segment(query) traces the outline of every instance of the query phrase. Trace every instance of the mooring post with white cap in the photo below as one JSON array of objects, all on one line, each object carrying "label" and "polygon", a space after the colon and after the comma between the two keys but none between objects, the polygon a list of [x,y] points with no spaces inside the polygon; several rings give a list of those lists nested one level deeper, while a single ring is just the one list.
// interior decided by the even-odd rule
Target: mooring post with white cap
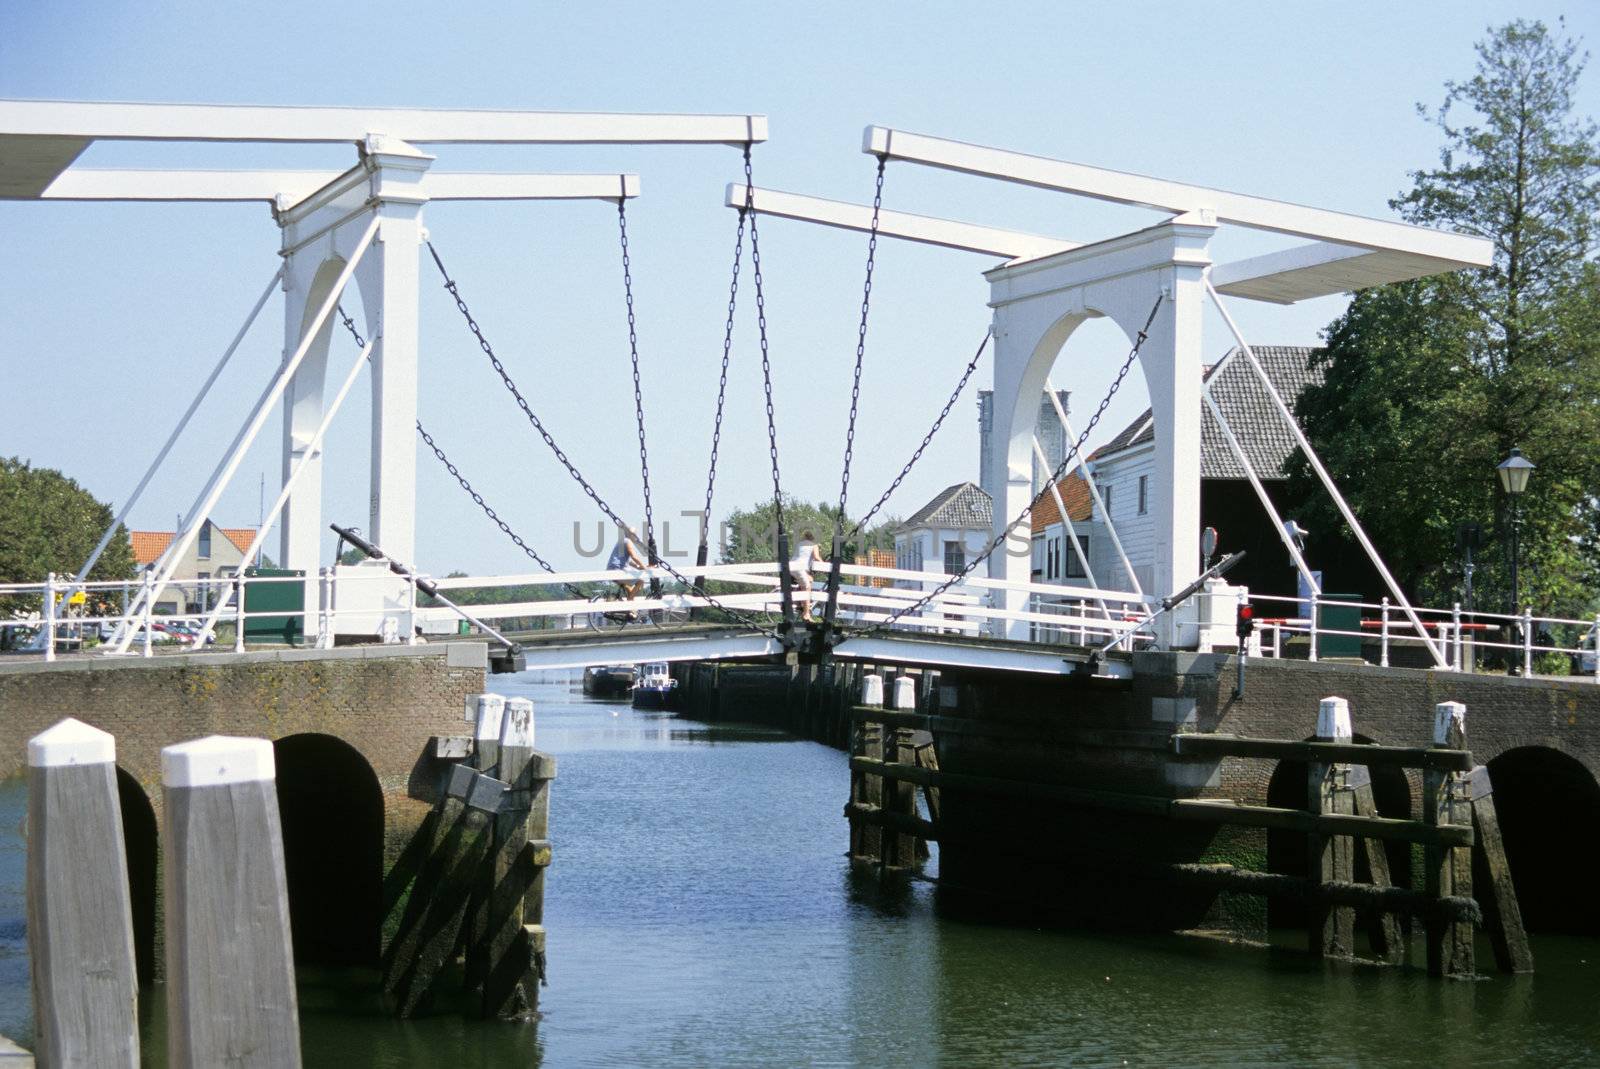
[{"label": "mooring post with white cap", "polygon": [[264,739],[212,736],[162,749],[166,831],[163,850],[167,984],[167,1038],[169,1066],[204,1069],[223,1065],[251,1069],[299,1069],[301,1058],[288,898],[272,743]]},{"label": "mooring post with white cap", "polygon": [[[909,870],[915,865],[917,854],[917,838],[907,832],[884,829],[883,865],[886,870]],[[911,727],[898,723],[884,731],[884,761],[891,764],[915,765],[915,755]],[[883,780],[884,810],[908,818],[916,818],[915,786],[910,781],[896,778]],[[914,712],[917,704],[917,680],[902,673],[894,679],[894,706],[897,711]]]},{"label": "mooring post with white cap", "polygon": [[[1319,896],[1310,904],[1308,934],[1312,954],[1330,957],[1351,957],[1354,949],[1354,909],[1348,906],[1334,906]],[[1350,764],[1312,761],[1308,763],[1308,809],[1315,814],[1354,814],[1354,801],[1349,784]],[[1349,883],[1353,881],[1354,844],[1349,836],[1313,833],[1308,836],[1309,880],[1317,888],[1332,882]],[[1315,741],[1347,744],[1352,743],[1353,733],[1348,702],[1343,697],[1326,697],[1320,702]]]},{"label": "mooring post with white cap", "polygon": [[549,825],[549,784],[555,773],[555,759],[534,749],[534,709],[530,700],[514,698],[507,700],[500,741],[499,775],[506,787],[495,818],[493,851],[489,868],[492,883],[485,900],[486,908],[474,927],[480,961],[469,958],[469,978],[482,989],[481,1011],[485,1017],[515,1018],[536,1010],[544,963],[542,915],[545,872],[550,860]]},{"label": "mooring post with white cap", "polygon": [[492,774],[498,762],[500,732],[507,700],[503,695],[484,693],[470,696],[466,700],[467,715],[474,723],[474,751],[467,764],[483,772]]},{"label": "mooring post with white cap", "polygon": [[[859,817],[863,807],[875,807],[881,804],[883,781],[880,777],[852,769],[850,803],[845,809],[850,816],[850,857],[856,861],[875,861],[881,856],[883,832],[879,826]],[[858,718],[853,720],[850,756],[881,760],[883,751],[881,723]],[[868,672],[862,679],[861,705],[868,709],[881,709],[884,702],[884,680],[877,672]]]},{"label": "mooring post with white cap", "polygon": [[[1390,964],[1399,964],[1404,960],[1406,948],[1401,927],[1395,914],[1380,908],[1371,911],[1367,925],[1372,951],[1376,958]],[[1366,818],[1382,816],[1377,807],[1369,766],[1364,765],[1350,765],[1346,779],[1356,816]],[[1378,888],[1393,886],[1384,840],[1361,836],[1356,841],[1356,849],[1366,861],[1371,884]]]},{"label": "mooring post with white cap", "polygon": [[35,1016],[36,1059],[39,1066],[138,1066],[139,1052],[136,1018],[137,985],[128,880],[112,735],[69,717],[28,741],[29,803],[27,826],[27,934]]},{"label": "mooring post with white cap", "polygon": [[[1470,977],[1475,975],[1474,924],[1457,912],[1448,918],[1437,909],[1426,919],[1427,965],[1430,976]],[[1445,898],[1462,899],[1473,898],[1471,847],[1448,847],[1435,842],[1425,846],[1425,878],[1427,895],[1437,901]],[[1423,821],[1436,826],[1471,824],[1467,777],[1462,774],[1425,769],[1424,774]],[[1435,706],[1432,748],[1465,749],[1465,704],[1448,700]]]}]

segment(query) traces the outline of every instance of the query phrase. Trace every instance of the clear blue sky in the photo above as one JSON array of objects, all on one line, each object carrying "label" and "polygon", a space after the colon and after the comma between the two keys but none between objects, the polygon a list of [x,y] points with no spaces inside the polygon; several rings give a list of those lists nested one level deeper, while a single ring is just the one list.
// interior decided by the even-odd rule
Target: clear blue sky
[{"label": "clear blue sky", "polygon": [[[1439,140],[1413,106],[1439,103],[1445,79],[1470,75],[1473,43],[1489,25],[1516,17],[1567,18],[1570,30],[1594,42],[1600,18],[1593,3],[1150,3],[590,5],[511,3],[38,4],[0,3],[0,96],[21,98],[766,113],[773,139],[756,151],[758,183],[845,200],[870,198],[872,162],[857,150],[868,122],[1378,216],[1412,170],[1434,163]],[[262,206],[0,204],[1,451],[64,470],[106,501],[125,497],[276,265],[276,229]],[[481,322],[563,444],[618,507],[637,512],[639,497],[614,212],[601,204],[433,205],[427,223]],[[737,150],[722,148],[439,148],[439,169],[637,170],[645,189],[629,210],[658,517],[699,506],[704,480],[734,220],[720,194],[738,174]],[[988,321],[980,256],[885,241],[879,257],[852,502],[875,499],[941,404]],[[808,499],[835,497],[866,240],[862,236],[769,219],[763,230],[785,487]],[[572,521],[582,519],[591,543],[596,513],[531,434],[430,278],[423,302],[422,417],[508,521],[560,563],[574,563]],[[1153,214],[902,165],[890,168],[885,203],[897,209],[1091,240],[1154,222]],[[170,529],[280,357],[282,317],[274,304],[133,518],[134,527]],[[522,571],[526,563],[425,454],[419,458],[420,564],[429,570]],[[747,301],[739,324],[717,511],[770,492],[753,321]],[[101,166],[350,165],[348,148],[97,145],[80,162]],[[327,518],[365,524],[368,402],[364,386],[352,396],[327,447]],[[969,396],[889,509],[905,515],[946,484],[976,476],[976,410]],[[1069,343],[1055,373],[1081,417],[1099,398],[1127,343],[1110,325],[1090,324]],[[1310,343],[1343,303],[1332,297],[1286,309],[1240,301],[1236,312],[1247,335],[1263,343]],[[227,526],[254,524],[261,472],[272,497],[279,467],[276,433],[264,435],[214,518]],[[1105,424],[1109,434],[1146,404],[1142,383],[1132,381]],[[1218,239],[1219,259],[1257,250],[1250,237]],[[1600,72],[1589,74],[1581,109],[1600,114]],[[1228,339],[1210,322],[1207,350],[1220,356]],[[674,545],[689,544],[688,521],[677,521]],[[336,346],[331,375],[354,353]]]}]

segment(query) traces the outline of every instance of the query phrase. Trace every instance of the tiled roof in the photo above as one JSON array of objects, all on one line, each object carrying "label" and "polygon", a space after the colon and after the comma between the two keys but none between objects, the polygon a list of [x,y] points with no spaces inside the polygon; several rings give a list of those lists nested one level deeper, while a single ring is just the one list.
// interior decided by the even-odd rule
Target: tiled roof
[{"label": "tiled roof", "polygon": [[[1060,496],[1072,520],[1077,523],[1090,519],[1092,514],[1092,498],[1087,484],[1078,472],[1069,472],[1059,483]],[[1055,503],[1055,497],[1047,486],[1034,501],[1030,513],[1030,528],[1033,533],[1041,533],[1051,525],[1061,523],[1060,512]]]},{"label": "tiled roof", "polygon": [[216,529],[226,536],[238,549],[241,554],[247,550],[256,533],[256,528],[223,528],[217,527]]},{"label": "tiled roof", "polygon": [[[1295,449],[1294,439],[1247,360],[1235,349],[1205,371],[1205,380],[1211,384],[1211,394],[1261,479],[1281,478],[1283,466]],[[1316,348],[1300,346],[1261,346],[1251,348],[1281,396],[1291,405],[1308,385],[1322,383],[1323,371],[1311,365]],[[1208,407],[1202,407],[1201,478],[1239,479],[1247,477]],[[1103,459],[1124,449],[1153,440],[1153,423],[1149,409],[1093,454],[1091,459]]]},{"label": "tiled roof", "polygon": [[141,566],[154,562],[171,542],[174,536],[174,532],[140,531],[131,531],[130,536],[134,559]]},{"label": "tiled roof", "polygon": [[946,488],[903,523],[900,529],[925,528],[978,529],[988,531],[992,525],[992,504],[988,494],[973,482],[963,482]]},{"label": "tiled roof", "polygon": [[[135,562],[141,566],[152,563],[164,552],[173,540],[175,533],[170,531],[131,531],[130,536]],[[256,533],[255,528],[222,528],[213,523],[212,528],[228,539],[242,555],[247,550]]]}]

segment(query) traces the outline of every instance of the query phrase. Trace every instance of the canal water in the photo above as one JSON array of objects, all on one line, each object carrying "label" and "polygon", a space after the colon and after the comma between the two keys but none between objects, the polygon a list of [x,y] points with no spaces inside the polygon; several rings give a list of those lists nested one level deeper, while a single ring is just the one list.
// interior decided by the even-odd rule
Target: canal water
[{"label": "canal water", "polygon": [[[888,894],[851,874],[845,858],[845,755],[762,728],[703,724],[582,698],[572,682],[496,677],[496,689],[535,700],[538,747],[559,757],[551,814],[555,859],[548,886],[550,985],[542,994],[543,1020],[524,1025],[466,1022],[451,1016],[401,1023],[383,1016],[368,972],[304,971],[301,980],[303,1047],[307,1067],[480,1066],[1279,1066],[1600,1065],[1600,940],[1536,938],[1537,976],[1466,983],[1431,982],[1417,970],[1324,966],[1300,955],[1177,937],[1102,936],[960,922],[940,916],[927,881]],[[14,781],[0,786],[0,1033],[30,1039],[21,834],[27,792]],[[146,1064],[163,1065],[160,990],[144,998]]]}]

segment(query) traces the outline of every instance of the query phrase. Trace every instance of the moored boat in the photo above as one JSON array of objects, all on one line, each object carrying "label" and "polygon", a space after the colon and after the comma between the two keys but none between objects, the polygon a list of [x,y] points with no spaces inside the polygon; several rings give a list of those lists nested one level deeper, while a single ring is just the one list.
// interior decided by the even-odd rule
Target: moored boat
[{"label": "moored boat", "polygon": [[634,670],[631,666],[617,665],[588,667],[584,670],[582,688],[585,695],[601,698],[627,698],[633,687],[635,675]]},{"label": "moored boat", "polygon": [[672,693],[678,682],[671,677],[668,665],[664,662],[652,662],[641,666],[634,684],[632,705],[637,708],[648,709],[664,709],[669,708]]}]

